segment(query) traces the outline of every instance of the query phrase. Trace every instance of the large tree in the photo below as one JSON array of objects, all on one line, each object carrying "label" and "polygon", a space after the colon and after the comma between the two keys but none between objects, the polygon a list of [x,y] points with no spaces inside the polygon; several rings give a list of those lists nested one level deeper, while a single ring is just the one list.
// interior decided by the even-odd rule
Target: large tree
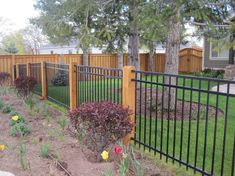
[{"label": "large tree", "polygon": [[[166,36],[165,40],[166,44],[166,54],[165,73],[174,74],[178,74],[179,57],[179,53],[180,45],[182,40],[184,25],[188,23],[201,23],[205,24],[209,28],[213,28],[213,24],[223,24],[225,19],[228,15],[228,7],[231,2],[230,0],[169,0],[165,1],[161,0],[150,0],[150,2],[161,8],[160,15],[161,19],[161,23],[166,29]],[[176,97],[175,92],[176,92],[175,88],[170,88],[167,86],[165,86],[164,91],[164,108],[169,108],[173,110],[175,106],[175,99]],[[167,85],[171,84],[174,85],[176,84],[176,80],[174,77],[164,76],[164,83]],[[157,18],[159,19],[159,15],[156,14],[151,16]],[[203,31],[203,30],[204,26],[200,26],[199,30]],[[157,23],[159,24],[159,20]],[[203,36],[203,32],[201,33]]]},{"label": "large tree", "polygon": [[2,50],[7,54],[25,54],[25,48],[23,36],[21,31],[17,31],[17,32],[7,35],[5,35],[2,39],[1,43],[2,47]]},{"label": "large tree", "polygon": [[78,41],[78,47],[82,49],[83,53],[83,64],[88,66],[88,56],[90,47],[94,44],[98,42],[95,36],[93,26],[95,18],[97,14],[98,9],[99,5],[99,1],[93,0],[66,0],[68,1],[60,0],[37,0],[37,4],[35,6],[40,12],[40,16],[37,18],[32,20],[32,22],[37,24],[41,27],[43,31],[49,38],[52,43],[63,44],[68,43],[74,39]]},{"label": "large tree", "polygon": [[29,25],[24,29],[22,31],[25,47],[27,53],[34,54],[40,54],[39,51],[39,49],[42,43],[44,43],[46,40],[45,36],[42,35],[42,31],[40,29],[33,25]]}]

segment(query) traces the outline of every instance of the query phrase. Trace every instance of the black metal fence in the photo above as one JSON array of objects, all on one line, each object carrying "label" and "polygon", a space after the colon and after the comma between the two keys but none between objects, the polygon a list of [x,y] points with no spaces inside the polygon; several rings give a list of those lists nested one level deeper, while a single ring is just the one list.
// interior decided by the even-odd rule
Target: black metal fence
[{"label": "black metal fence", "polygon": [[90,102],[107,100],[112,101],[116,103],[121,103],[122,101],[122,70],[120,69],[108,68],[99,67],[81,66],[77,66],[76,70],[77,72],[77,100],[78,104],[81,104],[85,102]]},{"label": "black metal fence", "polygon": [[175,75],[148,72],[136,71],[136,79],[132,80],[136,82],[136,110],[135,115],[136,119],[135,136],[134,140],[136,145],[145,150],[153,151],[155,155],[159,155],[161,159],[163,158],[167,161],[178,162],[180,166],[191,169],[204,175],[234,175],[235,146],[235,81],[230,81]]},{"label": "black metal fence", "polygon": [[26,64],[19,64],[19,76],[26,76],[27,74]]},{"label": "black metal fence", "polygon": [[39,94],[37,95],[41,95],[42,94],[42,90],[41,77],[41,63],[31,63],[29,66],[30,72],[30,76],[34,77],[36,79],[37,83],[37,84],[34,89],[34,93]]},{"label": "black metal fence", "polygon": [[46,74],[47,98],[52,101],[57,103],[63,106],[68,108],[69,106],[70,101],[69,88],[69,65],[63,64],[47,63],[45,64]]}]

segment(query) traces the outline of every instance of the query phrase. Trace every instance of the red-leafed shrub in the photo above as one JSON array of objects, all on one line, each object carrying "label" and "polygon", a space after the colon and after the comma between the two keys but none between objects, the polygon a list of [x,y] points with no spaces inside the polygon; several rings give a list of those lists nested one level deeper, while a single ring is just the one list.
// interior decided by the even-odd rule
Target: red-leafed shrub
[{"label": "red-leafed shrub", "polygon": [[5,72],[0,72],[0,86],[2,86],[6,84],[9,84],[10,83],[11,75],[9,73]]},{"label": "red-leafed shrub", "polygon": [[87,103],[81,105],[81,106],[74,110],[69,113],[70,118],[72,123],[80,134],[82,134],[84,144],[91,150],[97,154],[99,154],[107,147],[111,144],[113,144],[128,134],[132,130],[133,126],[129,120],[129,116],[131,113],[128,108],[124,108],[120,105],[106,101],[101,102]]},{"label": "red-leafed shrub", "polygon": [[15,86],[18,94],[23,97],[26,97],[31,94],[34,88],[37,83],[36,79],[32,77],[26,76],[20,76],[22,77],[17,77],[19,78],[15,79]]}]

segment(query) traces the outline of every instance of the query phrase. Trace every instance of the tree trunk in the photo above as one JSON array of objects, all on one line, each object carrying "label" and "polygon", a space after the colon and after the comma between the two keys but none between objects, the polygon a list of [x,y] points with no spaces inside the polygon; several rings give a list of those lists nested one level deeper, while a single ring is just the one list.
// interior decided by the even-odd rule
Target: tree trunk
[{"label": "tree trunk", "polygon": [[155,42],[152,42],[150,49],[148,60],[149,60],[148,65],[148,71],[154,72],[155,70],[154,71],[155,67],[155,62],[154,62],[156,50],[156,46]]},{"label": "tree trunk", "polygon": [[234,50],[232,46],[229,50],[229,64],[232,64],[230,65],[234,64]]},{"label": "tree trunk", "polygon": [[140,66],[139,51],[139,38],[137,34],[132,34],[129,36],[128,49],[128,65],[130,65],[135,66],[136,70],[140,70]]},{"label": "tree trunk", "polygon": [[[169,31],[167,36],[166,47],[166,58],[165,69],[165,73],[172,74],[178,74],[179,57],[180,43],[180,24],[179,17],[180,13],[176,6],[176,1],[175,4],[175,11],[176,11],[175,15],[170,18],[169,21],[169,28],[168,26]],[[166,86],[165,85],[163,94],[164,98],[164,109],[168,109],[173,110],[175,109],[176,91],[176,89],[171,87],[172,88],[170,88]],[[164,76],[164,83],[167,85],[176,85],[176,78],[174,77]]]},{"label": "tree trunk", "polygon": [[123,68],[123,52],[122,51],[118,51],[118,68],[121,69]]},{"label": "tree trunk", "polygon": [[129,33],[128,50],[128,65],[131,65],[136,67],[136,70],[140,70],[139,47],[139,42],[138,19],[136,19],[136,18],[138,14],[138,10],[136,7],[136,0],[134,1],[130,1],[129,6],[130,9],[129,18],[130,23],[129,28]]},{"label": "tree trunk", "polygon": [[88,48],[87,50],[83,50],[83,65],[85,66],[89,66],[89,53]]}]

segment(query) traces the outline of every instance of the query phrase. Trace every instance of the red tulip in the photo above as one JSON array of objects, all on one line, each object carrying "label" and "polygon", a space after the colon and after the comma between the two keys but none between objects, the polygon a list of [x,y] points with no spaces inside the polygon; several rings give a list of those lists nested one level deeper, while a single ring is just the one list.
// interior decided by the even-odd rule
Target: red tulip
[{"label": "red tulip", "polygon": [[115,151],[116,154],[120,154],[122,152],[122,148],[120,147],[115,147],[114,151]]}]

